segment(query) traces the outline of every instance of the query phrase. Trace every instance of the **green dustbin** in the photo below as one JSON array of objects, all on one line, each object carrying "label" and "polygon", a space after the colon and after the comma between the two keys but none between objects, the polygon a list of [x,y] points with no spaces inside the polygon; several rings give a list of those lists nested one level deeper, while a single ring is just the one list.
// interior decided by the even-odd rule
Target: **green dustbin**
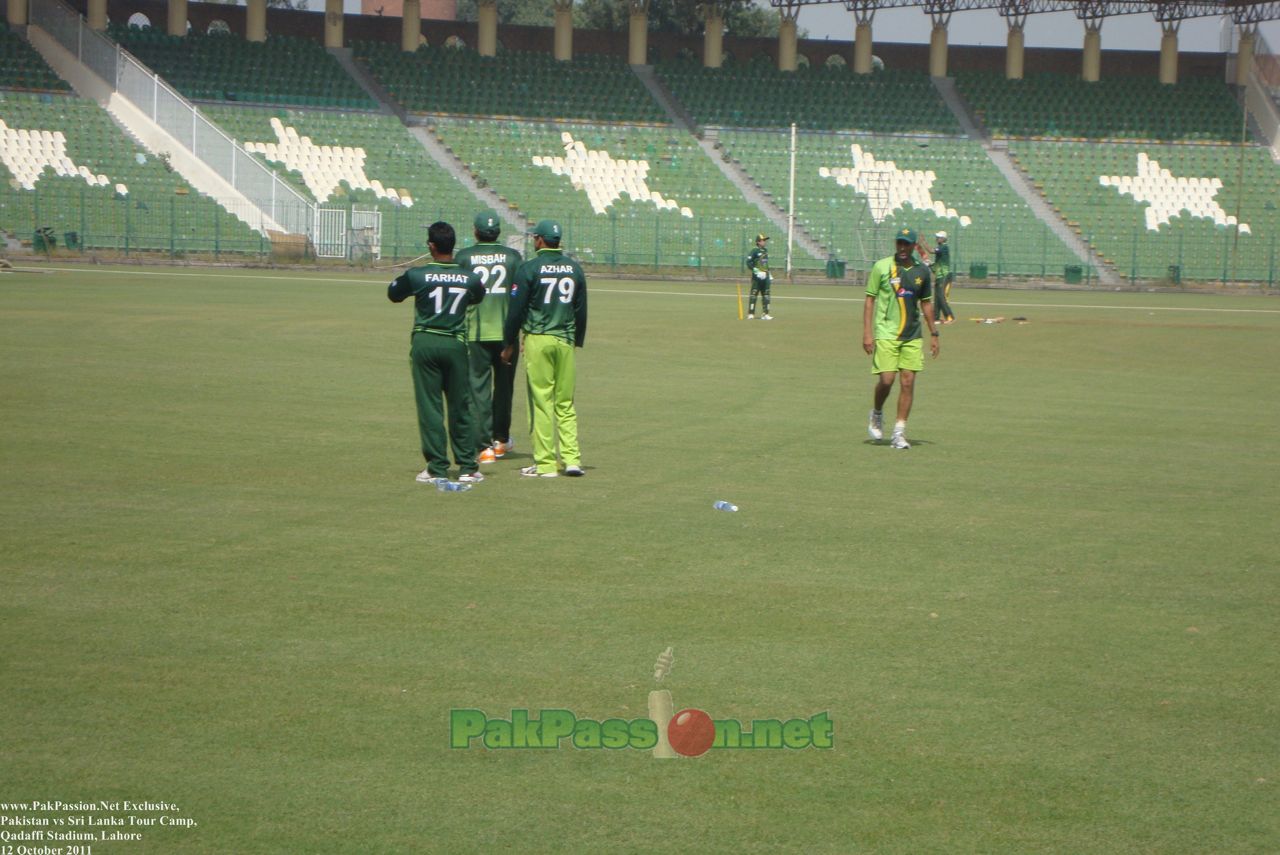
[{"label": "green dustbin", "polygon": [[1080,284],[1083,280],[1083,268],[1079,265],[1066,265],[1064,268],[1064,281],[1068,284]]},{"label": "green dustbin", "polygon": [[1168,268],[1168,279],[1170,283],[1176,285],[1181,283],[1181,269],[1180,265],[1170,265]]},{"label": "green dustbin", "polygon": [[843,259],[833,259],[832,261],[834,272],[833,278],[838,279],[843,279],[846,277],[847,267],[847,261]]},{"label": "green dustbin", "polygon": [[32,243],[33,249],[38,252],[49,252],[56,248],[56,237],[52,229],[48,227],[41,227],[33,233]]},{"label": "green dustbin", "polygon": [[969,268],[969,275],[970,279],[979,280],[988,278],[988,266],[986,262],[972,262]]},{"label": "green dustbin", "polygon": [[70,250],[78,250],[82,248],[80,238],[77,231],[69,231],[64,233],[64,246]]}]

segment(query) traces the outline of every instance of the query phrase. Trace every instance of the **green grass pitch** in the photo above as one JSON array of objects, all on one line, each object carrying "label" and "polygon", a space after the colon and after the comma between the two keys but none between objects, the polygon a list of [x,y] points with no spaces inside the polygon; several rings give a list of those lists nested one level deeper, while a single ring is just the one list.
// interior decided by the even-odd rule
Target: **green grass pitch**
[{"label": "green grass pitch", "polygon": [[[196,828],[148,827],[141,842],[94,844],[101,853],[564,852],[1268,852],[1280,841],[1280,636],[1276,509],[1280,479],[1280,303],[1261,297],[957,290],[958,321],[921,377],[905,454],[865,440],[871,381],[860,345],[861,296],[854,288],[776,285],[773,323],[738,322],[732,285],[591,280],[591,332],[577,364],[585,479],[522,480],[528,437],[470,493],[443,494],[413,482],[420,462],[407,363],[410,308],[386,302],[382,277],[335,273],[149,269],[19,271],[0,278],[0,683],[0,802],[149,800],[175,803]],[[582,718],[643,717],[657,654],[674,646],[673,704],[741,720],[832,715],[833,750],[714,750],[700,758],[661,761],[642,751],[449,749],[449,709],[569,708]],[[1025,315],[1030,324],[977,325],[964,318]],[[717,498],[740,504],[737,515],[711,509]]]}]

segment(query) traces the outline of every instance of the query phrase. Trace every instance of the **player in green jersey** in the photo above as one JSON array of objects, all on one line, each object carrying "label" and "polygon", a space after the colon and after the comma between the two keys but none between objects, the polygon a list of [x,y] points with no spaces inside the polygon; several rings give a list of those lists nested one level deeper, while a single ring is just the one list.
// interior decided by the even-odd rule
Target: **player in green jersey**
[{"label": "player in green jersey", "polygon": [[897,231],[895,254],[874,263],[868,276],[863,319],[863,348],[872,358],[872,373],[877,375],[867,432],[873,440],[883,439],[883,407],[892,389],[896,377],[901,377],[896,421],[891,440],[891,447],[904,450],[911,448],[905,436],[906,425],[913,402],[915,374],[924,368],[920,321],[922,315],[930,332],[931,354],[935,359],[939,352],[939,337],[933,313],[930,269],[915,257],[916,232],[905,226]]},{"label": "player in green jersey", "polygon": [[467,336],[479,458],[481,464],[491,463],[513,448],[510,431],[516,358],[509,365],[501,361],[503,330],[509,303],[508,296],[513,276],[523,260],[518,252],[497,242],[501,229],[500,220],[493,210],[485,210],[476,216],[474,222],[476,244],[458,252],[454,261],[462,268],[475,270],[487,288],[487,298],[467,311]]},{"label": "player in green jersey", "polygon": [[587,292],[585,275],[580,265],[561,251],[562,229],[557,221],[541,220],[532,231],[536,255],[521,265],[514,278],[504,333],[503,361],[513,362],[519,334],[523,332],[534,464],[521,470],[523,476],[557,477],[556,444],[567,476],[583,476],[574,397],[576,378],[574,349],[584,346],[587,321]]},{"label": "player in green jersey", "polygon": [[[411,336],[411,364],[422,452],[428,466],[417,477],[418,482],[431,483],[448,476],[450,444],[461,473],[458,481],[477,482],[484,480],[478,469],[465,337],[466,307],[481,301],[486,293],[480,275],[453,262],[456,235],[450,223],[436,222],[428,228],[428,248],[433,260],[425,265],[408,269],[389,285],[388,298],[396,304],[414,297],[415,321]],[[449,427],[446,434],[444,410],[447,401]]]},{"label": "player in green jersey", "polygon": [[949,301],[950,291],[954,279],[950,264],[950,250],[947,233],[939,230],[935,235],[936,244],[932,267],[934,287],[935,318],[942,324],[952,324],[955,319]]},{"label": "player in green jersey", "polygon": [[748,319],[754,319],[757,295],[761,296],[763,309],[762,320],[773,320],[770,310],[770,303],[772,276],[769,269],[768,251],[765,245],[769,238],[762,233],[757,236],[755,248],[747,255],[746,263],[751,273]]}]

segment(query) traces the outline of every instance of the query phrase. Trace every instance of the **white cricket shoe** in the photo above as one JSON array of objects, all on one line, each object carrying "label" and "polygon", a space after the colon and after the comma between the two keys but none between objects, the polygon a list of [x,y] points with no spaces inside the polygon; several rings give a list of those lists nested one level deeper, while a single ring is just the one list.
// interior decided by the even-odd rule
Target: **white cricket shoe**
[{"label": "white cricket shoe", "polygon": [[542,473],[538,471],[538,466],[535,464],[520,469],[520,475],[527,477],[553,478],[558,477],[558,472],[552,472]]},{"label": "white cricket shoe", "polygon": [[883,413],[877,413],[873,410],[870,414],[867,429],[870,439],[878,441],[883,439]]},{"label": "white cricket shoe", "polygon": [[911,446],[902,433],[893,433],[890,444],[892,448],[899,450],[908,450]]},{"label": "white cricket shoe", "polygon": [[750,313],[747,316],[747,320],[751,320],[755,318],[754,314]]},{"label": "white cricket shoe", "polygon": [[431,474],[426,468],[417,475],[415,479],[418,483],[431,484],[435,484],[439,479]]},{"label": "white cricket shoe", "polygon": [[762,315],[761,320],[769,321],[774,319],[772,315],[766,313],[766,314]]},{"label": "white cricket shoe", "polygon": [[577,465],[569,465],[564,469],[564,474],[569,477],[581,477],[585,475],[584,469]]},{"label": "white cricket shoe", "polygon": [[479,483],[485,480],[485,476],[478,471],[471,473],[465,473],[460,475],[457,480],[461,483]]}]

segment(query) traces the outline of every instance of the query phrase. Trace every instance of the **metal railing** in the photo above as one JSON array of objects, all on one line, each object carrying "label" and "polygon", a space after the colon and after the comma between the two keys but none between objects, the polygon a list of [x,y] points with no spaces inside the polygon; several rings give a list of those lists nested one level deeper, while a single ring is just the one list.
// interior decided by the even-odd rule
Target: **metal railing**
[{"label": "metal railing", "polygon": [[286,183],[201,114],[199,110],[148,68],[106,36],[90,28],[84,18],[61,0],[30,0],[30,22],[41,28],[86,66],[224,179],[255,206],[262,216],[292,234],[311,235],[315,222],[315,205]]}]

